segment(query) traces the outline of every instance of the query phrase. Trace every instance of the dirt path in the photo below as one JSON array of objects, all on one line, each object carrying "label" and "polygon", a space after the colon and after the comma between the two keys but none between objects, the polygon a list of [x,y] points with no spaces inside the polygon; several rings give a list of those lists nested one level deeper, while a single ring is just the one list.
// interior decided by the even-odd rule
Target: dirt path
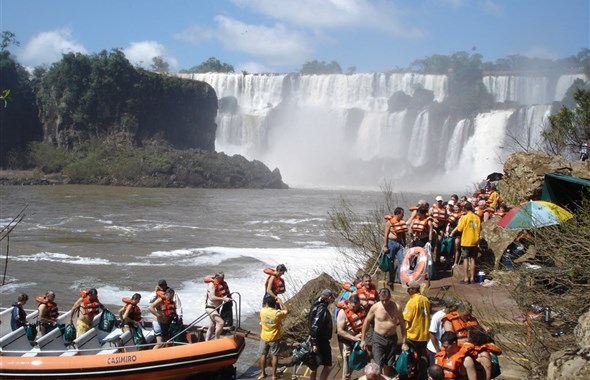
[{"label": "dirt path", "polygon": [[[424,290],[424,294],[431,299],[433,311],[441,309],[441,300],[445,297],[452,297],[463,300],[467,300],[473,305],[474,313],[483,324],[494,329],[497,337],[505,331],[516,329],[525,332],[526,326],[515,302],[510,297],[511,285],[506,285],[497,280],[491,286],[485,287],[479,284],[460,285],[461,278],[458,271],[462,267],[457,267],[453,276],[449,271],[443,279],[432,281],[429,288]],[[526,372],[517,363],[523,359],[506,352],[499,356],[502,374],[495,379],[505,380],[513,380],[525,378]],[[279,366],[284,370],[282,379],[309,379],[309,372],[307,367],[303,366],[298,368],[286,367],[290,358],[284,358]],[[333,350],[332,355],[334,365],[328,379],[342,379],[342,373],[337,342],[335,335],[331,341]],[[396,283],[392,293],[393,299],[403,305],[408,301],[407,290]],[[256,379],[261,372],[255,365],[239,379]],[[374,278],[378,283],[378,287],[386,286],[386,278]],[[355,379],[363,375],[361,371],[355,371],[350,379]],[[266,374],[270,374],[269,367]],[[270,375],[266,378],[271,379]]]}]

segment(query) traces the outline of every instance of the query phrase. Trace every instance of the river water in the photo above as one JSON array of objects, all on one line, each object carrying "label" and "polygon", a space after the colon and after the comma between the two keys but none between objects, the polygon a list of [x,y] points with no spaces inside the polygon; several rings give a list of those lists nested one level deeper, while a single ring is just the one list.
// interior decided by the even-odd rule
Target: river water
[{"label": "river water", "polygon": [[[255,313],[258,311],[266,277],[262,270],[284,262],[288,269],[285,279],[289,289],[288,298],[302,285],[324,271],[341,280],[333,264],[341,254],[328,238],[328,213],[342,198],[346,199],[359,214],[368,213],[384,201],[381,191],[292,189],[286,190],[162,189],[97,186],[60,185],[56,186],[0,186],[0,222],[4,227],[26,206],[24,219],[10,235],[9,245],[3,240],[1,253],[2,269],[6,269],[6,284],[0,288],[0,303],[5,308],[22,292],[28,293],[31,299],[49,289],[55,290],[60,310],[67,311],[77,298],[80,289],[96,287],[102,302],[117,311],[123,297],[129,297],[135,292],[142,294],[141,309],[147,309],[149,296],[159,279],[166,279],[181,297],[185,322],[191,321],[204,311],[206,287],[202,279],[218,270],[224,271],[231,291],[241,293],[242,317],[254,332],[258,329]],[[244,356],[249,360],[256,356],[257,344],[249,343]],[[415,203],[419,196],[415,194],[404,194],[405,206]],[[26,306],[35,308],[34,301]]]}]

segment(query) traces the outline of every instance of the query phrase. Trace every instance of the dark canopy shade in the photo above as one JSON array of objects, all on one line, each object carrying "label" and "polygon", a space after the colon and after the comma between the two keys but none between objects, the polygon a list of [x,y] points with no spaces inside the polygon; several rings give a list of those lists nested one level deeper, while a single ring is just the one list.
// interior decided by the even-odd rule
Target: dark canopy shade
[{"label": "dark canopy shade", "polygon": [[541,196],[541,200],[552,202],[570,210],[575,210],[579,205],[579,201],[582,197],[584,192],[588,192],[590,195],[590,180],[554,173],[546,173],[544,179],[544,183]]}]

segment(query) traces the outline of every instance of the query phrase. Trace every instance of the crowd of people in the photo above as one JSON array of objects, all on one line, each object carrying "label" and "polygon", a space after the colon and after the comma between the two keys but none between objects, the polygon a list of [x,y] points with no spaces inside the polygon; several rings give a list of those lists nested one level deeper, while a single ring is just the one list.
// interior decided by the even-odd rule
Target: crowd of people
[{"label": "crowd of people", "polygon": [[[433,260],[454,266],[463,263],[463,284],[475,283],[475,270],[481,224],[493,215],[503,216],[507,212],[494,182],[488,182],[483,190],[471,197],[452,195],[446,203],[439,195],[432,206],[423,200],[410,209],[410,218],[404,219],[404,209],[399,207],[386,217],[382,250],[391,255],[392,269],[389,273],[388,287],[377,289],[368,273],[346,287],[349,297],[338,300],[335,317],[338,346],[343,359],[342,380],[349,380],[353,371],[347,364],[354,342],[359,342],[361,349],[367,351],[372,360],[365,368],[365,379],[389,379],[400,351],[409,352],[413,368],[399,378],[432,379],[467,379],[471,380],[492,379],[494,356],[502,352],[472,314],[470,303],[446,300],[443,309],[431,315],[431,301],[421,294],[422,283],[415,281],[405,282],[409,299],[404,307],[390,298],[394,283],[402,283],[400,269],[407,247],[425,247],[428,243],[433,248]],[[287,290],[283,276],[288,270],[283,263],[274,268],[267,268],[260,320],[261,329],[259,350],[261,372],[258,379],[267,378],[267,356],[271,357],[272,379],[277,379],[278,358],[281,352],[282,324],[289,312],[281,296]],[[334,329],[329,307],[337,298],[330,289],[324,289],[311,306],[309,314],[309,344],[314,357],[314,365],[310,367],[310,380],[327,379],[332,367],[332,351],[330,343]],[[182,306],[179,298],[165,280],[159,280],[147,310],[154,316],[152,324],[156,342],[154,349],[161,348],[170,337],[172,325],[182,325]],[[223,315],[225,305],[231,305],[231,294],[223,272],[219,272],[204,279],[207,284],[206,312],[210,320],[205,340],[217,339],[221,337],[226,321]],[[77,316],[76,333],[78,338],[92,327],[93,319],[105,308],[98,298],[98,291],[94,288],[80,291],[80,296],[70,309],[70,325]],[[54,292],[50,290],[45,295],[36,297],[38,308],[37,336],[42,336],[56,328],[59,314]],[[143,318],[139,305],[142,295],[135,293],[129,298],[123,298],[124,305],[119,311],[122,328],[136,333]],[[29,297],[23,293],[13,305],[12,330],[28,324],[24,307]],[[443,249],[445,239],[452,240],[451,254],[447,257]]]}]

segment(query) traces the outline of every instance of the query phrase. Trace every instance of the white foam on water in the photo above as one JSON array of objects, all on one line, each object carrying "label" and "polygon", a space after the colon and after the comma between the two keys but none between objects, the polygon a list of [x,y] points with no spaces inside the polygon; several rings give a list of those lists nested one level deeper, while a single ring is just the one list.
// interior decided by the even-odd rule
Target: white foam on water
[{"label": "white foam on water", "polygon": [[112,264],[109,260],[98,258],[83,257],[79,256],[74,256],[62,253],[42,252],[35,254],[29,255],[25,255],[13,256],[10,260],[19,261],[53,262],[69,264],[76,265],[110,265]]}]

